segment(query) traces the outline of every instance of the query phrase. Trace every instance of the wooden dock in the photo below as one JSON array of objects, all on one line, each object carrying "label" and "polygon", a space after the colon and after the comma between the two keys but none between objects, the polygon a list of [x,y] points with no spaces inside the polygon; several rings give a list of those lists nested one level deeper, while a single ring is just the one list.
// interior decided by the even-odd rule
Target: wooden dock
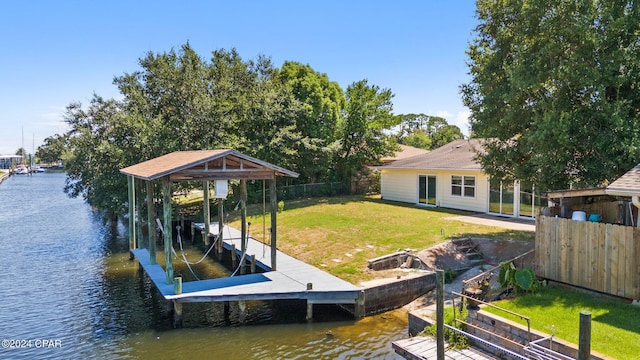
[{"label": "wooden dock", "polygon": [[[308,304],[355,304],[362,290],[358,287],[281,252],[277,250],[278,271],[270,271],[270,246],[262,243],[253,238],[249,237],[247,244],[247,262],[255,255],[256,265],[267,272],[212,279],[186,282],[182,283],[182,294],[175,294],[173,284],[167,284],[165,270],[158,264],[150,264],[148,249],[133,249],[132,252],[161,293],[165,299],[180,303],[258,300],[299,299],[306,300]],[[236,255],[241,257],[240,248],[240,231],[225,225],[223,245],[225,249],[230,250],[235,247]],[[218,234],[218,224],[214,222],[209,226],[212,234]],[[197,229],[202,229],[204,224],[196,224]]]},{"label": "wooden dock", "polygon": [[[407,359],[414,360],[437,359],[437,347],[435,338],[427,336],[418,336],[392,342],[392,346],[395,352]],[[497,358],[473,348],[468,348],[460,350],[446,349],[445,352],[445,359],[452,360],[493,360]],[[444,347],[447,347],[446,342]]]}]

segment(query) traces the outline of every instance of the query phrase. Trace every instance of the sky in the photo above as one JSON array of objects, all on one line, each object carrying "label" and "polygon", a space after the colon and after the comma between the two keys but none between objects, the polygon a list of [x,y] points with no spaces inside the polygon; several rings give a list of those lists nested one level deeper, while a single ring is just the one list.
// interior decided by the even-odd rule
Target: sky
[{"label": "sky", "polygon": [[287,60],[310,65],[317,72],[324,73],[343,88],[359,80],[367,79],[369,84],[393,91],[394,114],[420,113],[442,117],[468,134],[468,109],[462,104],[459,86],[469,81],[466,52],[476,24],[475,1],[469,0],[366,0],[296,0],[292,1],[244,0],[209,1],[85,0],[22,0],[0,2],[0,154],[13,154],[22,146],[30,154],[48,137],[68,130],[63,118],[66,107],[75,101],[87,106],[94,93],[105,98],[121,98],[112,78],[140,70],[138,61],[150,52],[163,54],[188,42],[203,59],[210,60],[212,50],[235,48],[243,59],[250,60],[262,55],[270,57],[275,67],[279,67]]}]

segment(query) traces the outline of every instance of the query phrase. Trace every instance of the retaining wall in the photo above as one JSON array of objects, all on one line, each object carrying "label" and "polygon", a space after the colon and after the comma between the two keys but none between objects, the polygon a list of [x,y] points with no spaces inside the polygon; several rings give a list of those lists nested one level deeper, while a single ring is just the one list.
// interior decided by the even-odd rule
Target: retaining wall
[{"label": "retaining wall", "polygon": [[386,284],[368,287],[364,289],[364,316],[373,315],[402,307],[435,288],[436,284],[435,272],[427,272],[418,276],[407,278],[402,278]]}]

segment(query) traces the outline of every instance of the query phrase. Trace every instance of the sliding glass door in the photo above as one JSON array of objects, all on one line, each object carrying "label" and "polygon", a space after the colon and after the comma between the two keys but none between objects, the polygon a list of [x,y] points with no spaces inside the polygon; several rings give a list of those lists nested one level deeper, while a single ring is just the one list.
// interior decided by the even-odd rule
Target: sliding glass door
[{"label": "sliding glass door", "polygon": [[436,177],[432,175],[419,175],[418,180],[418,188],[419,192],[418,197],[418,203],[422,204],[431,205],[436,205]]}]

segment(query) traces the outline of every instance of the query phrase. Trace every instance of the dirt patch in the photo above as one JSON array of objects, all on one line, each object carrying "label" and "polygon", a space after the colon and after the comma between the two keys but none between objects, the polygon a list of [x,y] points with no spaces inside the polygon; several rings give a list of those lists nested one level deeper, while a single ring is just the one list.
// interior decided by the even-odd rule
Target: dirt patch
[{"label": "dirt patch", "polygon": [[449,241],[444,243],[436,245],[418,252],[417,255],[427,267],[431,270],[441,269],[446,270],[453,269],[457,270],[469,267],[469,260],[464,253],[460,252],[452,242]]},{"label": "dirt patch", "polygon": [[[429,269],[458,270],[466,270],[476,265],[473,260],[469,258],[467,250],[462,250],[458,247],[454,245],[454,241],[448,241],[420,251],[416,254],[427,266]],[[500,262],[512,259],[533,249],[535,244],[531,241],[524,241],[504,240],[481,238],[470,238],[469,241],[475,245],[475,250],[481,254],[484,265],[494,266],[499,264]],[[533,267],[532,260],[524,266],[527,267]]]}]

